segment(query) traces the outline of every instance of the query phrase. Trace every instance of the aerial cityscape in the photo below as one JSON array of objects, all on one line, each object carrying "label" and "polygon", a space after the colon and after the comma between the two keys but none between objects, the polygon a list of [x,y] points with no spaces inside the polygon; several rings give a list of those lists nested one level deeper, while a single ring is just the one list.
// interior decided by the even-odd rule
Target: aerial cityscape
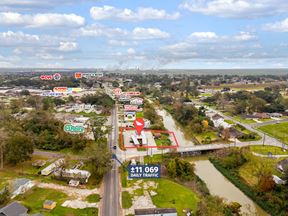
[{"label": "aerial cityscape", "polygon": [[81,0],[77,1],[63,0],[1,0],[0,5],[0,216],[214,216],[288,216],[288,22],[288,3],[284,0],[161,0],[157,1],[147,0]]}]

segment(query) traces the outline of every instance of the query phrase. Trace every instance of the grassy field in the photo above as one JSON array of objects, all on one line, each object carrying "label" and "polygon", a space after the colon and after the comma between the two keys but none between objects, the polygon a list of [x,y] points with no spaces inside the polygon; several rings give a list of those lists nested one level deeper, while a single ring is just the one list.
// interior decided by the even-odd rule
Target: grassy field
[{"label": "grassy field", "polygon": [[252,91],[257,90],[262,90],[266,87],[270,87],[276,84],[272,83],[265,83],[263,84],[231,84],[223,84],[219,86],[206,86],[204,87],[208,89],[212,89],[219,90],[225,88],[223,87],[228,87],[232,89],[233,90],[237,91],[242,90]]},{"label": "grassy field", "polygon": [[288,137],[287,133],[288,129],[288,122],[284,122],[284,123],[275,124],[267,125],[259,127],[257,128],[260,130],[282,141],[283,142],[288,143]]},{"label": "grassy field", "polygon": [[[55,190],[49,189],[45,189],[34,187],[34,188],[23,195],[21,195],[15,198],[17,200],[21,202],[27,207],[30,209],[30,214],[33,213],[39,213],[39,212],[46,216],[58,215],[69,216],[76,216],[81,215],[85,216],[96,215],[98,214],[98,210],[95,208],[89,208],[81,210],[82,209],[75,209],[62,207],[61,204],[67,199],[68,199],[67,195],[61,192]],[[51,211],[47,211],[42,209],[43,203],[46,200],[51,200],[57,202],[57,204],[56,208]]]},{"label": "grassy field", "polygon": [[257,122],[251,119],[245,119],[240,116],[233,116],[232,118],[236,121],[238,121],[242,123],[248,124],[252,124],[257,123]]},{"label": "grassy field", "polygon": [[101,198],[99,194],[93,194],[89,195],[86,199],[88,202],[93,203],[99,202]]},{"label": "grassy field", "polygon": [[223,120],[227,123],[232,125],[236,123],[235,122],[231,120],[227,119]]},{"label": "grassy field", "polygon": [[258,181],[259,175],[260,170],[264,168],[271,171],[272,173],[276,175],[281,176],[281,175],[277,170],[276,168],[275,168],[278,161],[283,159],[276,160],[276,159],[258,157],[253,155],[249,155],[248,158],[248,162],[247,162],[239,168],[239,174],[241,178],[243,178],[248,185],[253,186],[257,185]]},{"label": "grassy field", "polygon": [[[147,188],[146,190],[151,193],[151,190],[156,191],[157,195],[151,197],[154,205],[159,208],[176,208],[179,216],[184,216],[183,210],[188,209],[195,210],[197,206],[199,199],[196,194],[190,189],[186,187],[165,178],[158,179],[153,181],[159,184],[157,189]],[[130,208],[132,205],[132,198],[136,196],[142,196],[144,193],[144,183],[152,180],[145,180],[137,186],[141,187],[136,190],[135,189],[131,195],[126,191],[122,192],[122,202],[123,208]],[[132,188],[138,180],[127,180],[127,172],[122,172],[121,177],[122,187],[127,188]],[[157,155],[153,157],[153,161],[159,161],[162,155]],[[147,161],[147,159],[144,160]]]},{"label": "grassy field", "polygon": [[[195,138],[200,142],[198,143],[204,144],[206,138],[209,137],[210,137],[211,141],[211,143],[212,143],[218,140],[220,138],[217,135],[217,133],[213,131],[207,131],[205,132],[204,132],[200,134],[195,134]],[[209,142],[208,144],[210,144]]]},{"label": "grassy field", "polygon": [[183,186],[169,180],[165,179],[160,179],[162,180],[157,180],[157,181],[159,185],[156,191],[157,195],[152,197],[153,202],[157,207],[162,208],[176,208],[179,216],[182,215],[184,216],[183,210],[188,208],[194,211],[196,208],[199,200],[197,196],[194,192],[187,188]]},{"label": "grassy field", "polygon": [[122,193],[122,207],[125,209],[129,209],[132,205],[132,196],[128,193],[130,192],[124,191]]},{"label": "grassy field", "polygon": [[161,154],[157,154],[155,155],[151,156],[153,157],[149,156],[145,156],[144,158],[144,162],[145,164],[148,163],[154,164],[157,163],[161,163],[162,161],[162,156]]},{"label": "grassy field", "polygon": [[169,138],[170,135],[166,133],[161,133],[160,132],[161,136],[160,138],[155,138],[156,145],[159,146],[170,146],[171,144],[171,140]]},{"label": "grassy field", "polygon": [[264,155],[268,155],[269,151],[270,152],[274,155],[287,155],[288,157],[288,153],[287,151],[283,151],[282,148],[278,147],[270,146],[250,146],[250,150],[256,153],[258,153]]}]

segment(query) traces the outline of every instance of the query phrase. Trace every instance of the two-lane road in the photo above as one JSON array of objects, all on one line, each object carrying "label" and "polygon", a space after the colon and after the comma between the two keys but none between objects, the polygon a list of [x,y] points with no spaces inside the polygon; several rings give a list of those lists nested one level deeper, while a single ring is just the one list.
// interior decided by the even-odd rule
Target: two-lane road
[{"label": "two-lane road", "polygon": [[[121,216],[121,213],[119,201],[120,201],[119,196],[120,189],[119,188],[119,183],[120,185],[119,179],[118,164],[113,159],[112,164],[112,169],[105,175],[104,180],[104,193],[102,201],[102,209],[100,209],[101,215],[102,216]],[[117,130],[117,108],[112,109],[112,117],[111,121],[112,129],[111,134],[109,134],[108,141],[109,147],[113,155],[115,151],[112,146],[116,145],[118,133]]]}]

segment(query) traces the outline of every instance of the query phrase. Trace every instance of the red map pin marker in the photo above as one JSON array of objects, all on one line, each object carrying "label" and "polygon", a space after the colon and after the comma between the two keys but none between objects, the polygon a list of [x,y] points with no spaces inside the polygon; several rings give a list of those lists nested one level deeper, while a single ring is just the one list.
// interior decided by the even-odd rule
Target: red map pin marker
[{"label": "red map pin marker", "polygon": [[142,130],[143,130],[144,126],[144,122],[143,118],[137,118],[134,122],[134,126],[138,134],[139,135],[140,135]]}]

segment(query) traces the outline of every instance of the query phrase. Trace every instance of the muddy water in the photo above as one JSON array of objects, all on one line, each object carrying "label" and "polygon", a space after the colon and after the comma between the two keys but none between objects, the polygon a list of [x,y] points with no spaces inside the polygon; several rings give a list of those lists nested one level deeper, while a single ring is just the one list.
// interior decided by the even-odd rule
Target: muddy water
[{"label": "muddy water", "polygon": [[213,165],[207,158],[197,158],[193,159],[194,164],[195,162],[196,173],[206,184],[211,194],[216,195],[225,199],[230,202],[234,201],[242,205],[241,210],[243,213],[247,213],[248,215],[252,215],[267,216],[268,214],[263,210],[255,203],[241,191],[236,187],[221,174]]},{"label": "muddy water", "polygon": [[192,146],[195,144],[190,140],[186,139],[184,134],[181,130],[176,124],[173,118],[167,111],[163,109],[161,110],[157,109],[158,116],[159,115],[163,117],[163,123],[166,129],[170,131],[174,132],[175,135],[178,141],[180,147],[181,146]]},{"label": "muddy water", "polygon": [[[196,173],[206,184],[211,194],[216,195],[223,198],[229,202],[237,202],[242,205],[241,210],[242,212],[248,215],[267,216],[269,215],[263,210],[255,203],[241,191],[236,187],[221,174],[210,162],[207,157],[198,157],[193,159],[194,164],[195,162]],[[173,118],[167,111],[163,109],[161,110],[157,109],[158,114],[163,117],[163,121],[164,125],[169,131],[174,131],[175,135],[178,140],[180,146],[190,146],[195,144],[191,141],[186,139],[184,134],[175,122]]]}]

